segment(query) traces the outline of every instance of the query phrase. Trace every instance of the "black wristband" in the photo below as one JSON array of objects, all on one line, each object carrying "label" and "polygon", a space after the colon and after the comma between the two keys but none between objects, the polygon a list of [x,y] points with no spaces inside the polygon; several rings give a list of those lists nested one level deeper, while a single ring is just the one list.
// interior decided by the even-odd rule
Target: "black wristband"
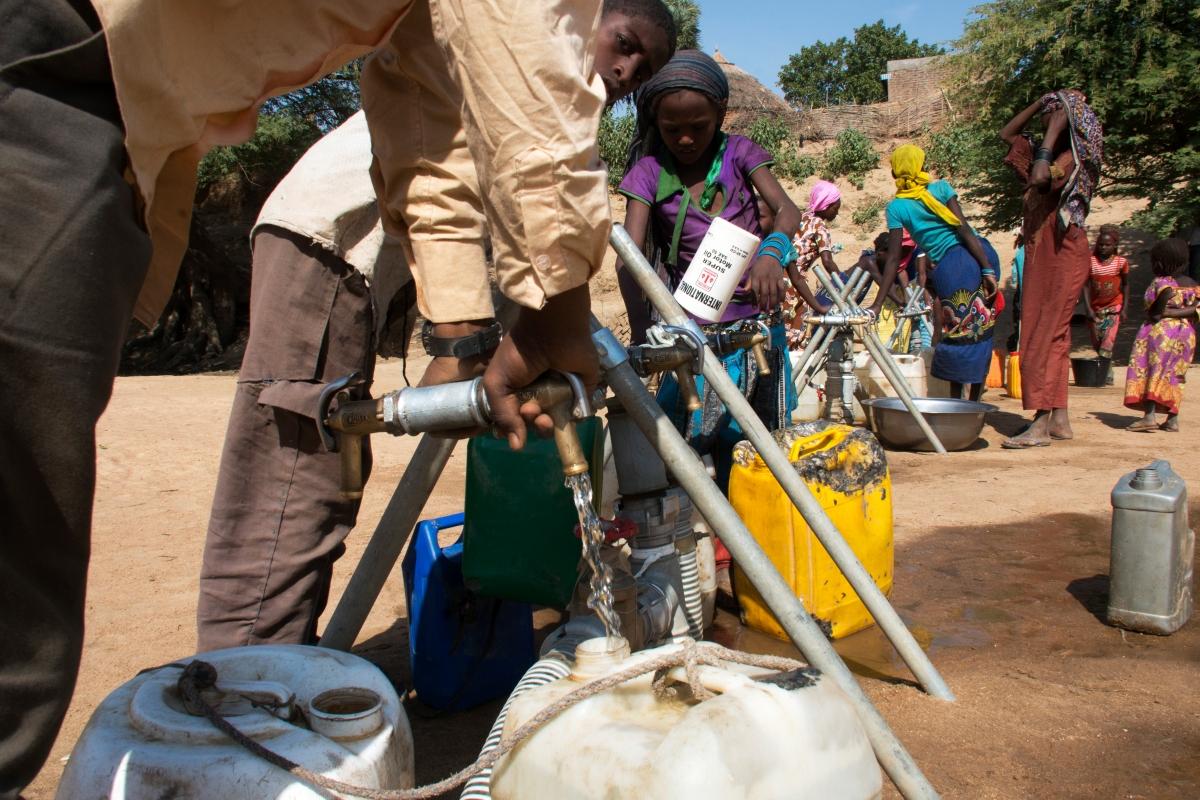
[{"label": "black wristband", "polygon": [[428,355],[436,357],[445,357],[466,358],[491,352],[498,346],[502,333],[502,326],[498,321],[472,334],[459,337],[438,337],[433,335],[433,323],[427,320],[422,325],[421,338],[422,345]]}]

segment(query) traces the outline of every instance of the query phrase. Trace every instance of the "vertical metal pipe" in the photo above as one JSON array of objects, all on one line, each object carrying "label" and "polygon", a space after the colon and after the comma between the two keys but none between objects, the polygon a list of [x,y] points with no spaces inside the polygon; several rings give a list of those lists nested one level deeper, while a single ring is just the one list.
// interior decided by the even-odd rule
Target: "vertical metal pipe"
[{"label": "vertical metal pipe", "polygon": [[642,383],[612,333],[591,318],[605,379],[627,412],[649,440],[702,515],[718,535],[774,613],[779,622],[807,660],[835,681],[855,706],[881,765],[907,800],[938,798],[937,793],[859,685],[857,681],[727,500],[709,476],[699,458],[667,418]]},{"label": "vertical metal pipe", "polygon": [[[873,327],[862,326],[864,342],[876,363],[886,375],[904,404],[936,452],[944,455],[947,451],[914,402],[911,388],[891,357],[890,353],[884,348]],[[813,272],[828,292],[833,285],[829,275],[820,264],[814,264]],[[835,298],[839,310],[848,313],[857,309],[857,304],[852,304],[843,299]]]},{"label": "vertical metal pipe", "polygon": [[[933,696],[946,700],[954,700],[953,693],[809,489],[793,468],[747,400],[725,372],[720,361],[708,350],[705,355],[703,373],[782,487],[796,509],[800,513],[921,685]],[[654,306],[669,324],[695,326],[675,301],[622,226],[613,225],[611,242],[625,265]]]},{"label": "vertical metal pipe", "polygon": [[458,440],[424,435],[419,442],[328,623],[319,642],[319,646],[347,651],[351,648],[414,527]]}]

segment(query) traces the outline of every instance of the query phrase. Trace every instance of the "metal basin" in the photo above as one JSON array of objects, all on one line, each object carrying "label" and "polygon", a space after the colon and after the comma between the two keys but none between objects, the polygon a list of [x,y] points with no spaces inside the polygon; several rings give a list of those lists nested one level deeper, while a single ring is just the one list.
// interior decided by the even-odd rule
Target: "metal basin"
[{"label": "metal basin", "polygon": [[[997,409],[995,405],[958,399],[916,397],[915,404],[948,451],[962,450],[970,446],[979,438],[986,414]],[[933,451],[932,447],[900,398],[885,397],[866,400],[862,404],[867,410],[870,426],[885,447],[902,450]]]}]

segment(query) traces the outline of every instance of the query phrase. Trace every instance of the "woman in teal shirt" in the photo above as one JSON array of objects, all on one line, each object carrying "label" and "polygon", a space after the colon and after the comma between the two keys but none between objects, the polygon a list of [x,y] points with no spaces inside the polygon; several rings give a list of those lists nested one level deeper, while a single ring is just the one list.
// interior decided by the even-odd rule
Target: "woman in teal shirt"
[{"label": "woman in teal shirt", "polygon": [[924,151],[908,143],[895,150],[890,161],[898,192],[885,211],[889,230],[889,256],[884,270],[883,284],[872,309],[877,315],[898,268],[903,230],[907,229],[915,243],[928,254],[932,268],[928,288],[936,295],[940,335],[934,351],[931,374],[950,383],[952,396],[961,398],[968,385],[970,400],[980,399],[991,361],[992,339],[997,313],[993,305],[999,273],[999,258],[987,239],[978,236],[967,223],[953,187],[946,181],[932,181],[924,169]]}]

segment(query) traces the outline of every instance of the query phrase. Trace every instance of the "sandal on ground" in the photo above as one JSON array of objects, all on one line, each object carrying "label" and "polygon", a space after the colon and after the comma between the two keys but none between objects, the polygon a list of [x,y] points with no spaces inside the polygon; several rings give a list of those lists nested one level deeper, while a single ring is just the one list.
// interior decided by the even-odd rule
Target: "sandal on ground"
[{"label": "sandal on ground", "polygon": [[1031,439],[1023,439],[1014,437],[1004,440],[1001,444],[1001,448],[1014,450],[1027,449],[1037,447],[1047,447],[1051,445],[1051,440]]},{"label": "sandal on ground", "polygon": [[1133,432],[1149,432],[1160,429],[1160,424],[1156,422],[1146,422],[1143,420],[1138,420],[1126,426],[1125,430]]}]

